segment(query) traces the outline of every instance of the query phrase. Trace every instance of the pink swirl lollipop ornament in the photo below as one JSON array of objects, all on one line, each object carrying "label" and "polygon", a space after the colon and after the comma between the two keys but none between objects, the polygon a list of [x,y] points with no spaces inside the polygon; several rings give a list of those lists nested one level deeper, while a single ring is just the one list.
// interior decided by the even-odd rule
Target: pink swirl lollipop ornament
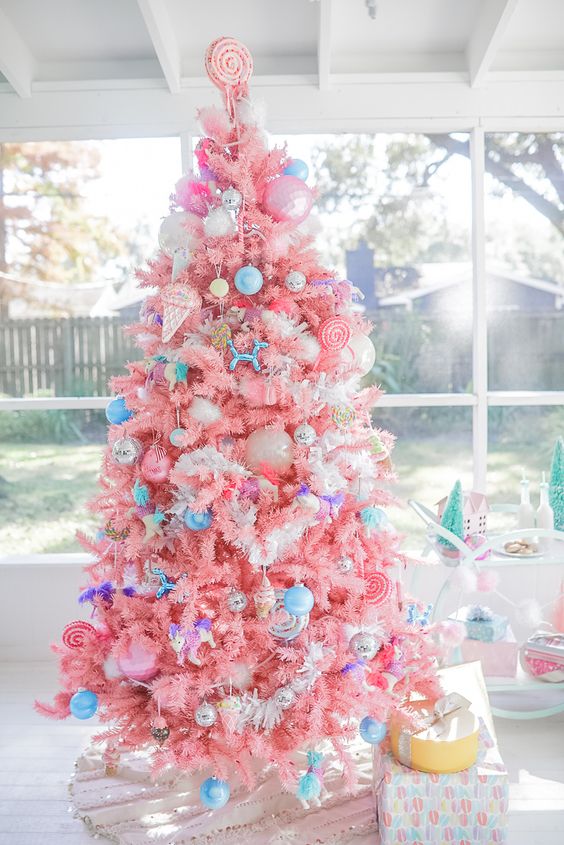
[{"label": "pink swirl lollipop ornament", "polygon": [[250,51],[237,39],[229,37],[221,37],[210,44],[206,52],[205,61],[206,71],[210,79],[223,93],[229,115],[234,118],[234,102],[248,95],[248,82],[253,72],[253,60]]}]

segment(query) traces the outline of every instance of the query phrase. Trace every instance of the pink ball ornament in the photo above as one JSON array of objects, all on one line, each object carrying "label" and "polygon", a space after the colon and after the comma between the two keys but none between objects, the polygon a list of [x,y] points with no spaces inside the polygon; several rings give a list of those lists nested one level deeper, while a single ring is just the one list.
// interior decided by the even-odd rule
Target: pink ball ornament
[{"label": "pink ball ornament", "polygon": [[291,222],[297,225],[306,219],[310,212],[313,204],[313,196],[307,185],[301,180],[295,176],[289,175],[283,175],[269,182],[266,187],[264,195],[263,202],[266,211],[276,222]]},{"label": "pink ball ornament", "polygon": [[134,680],[143,681],[148,681],[155,677],[159,671],[158,656],[156,650],[146,648],[137,642],[132,642],[125,653],[117,657],[117,664],[121,672],[126,676]]},{"label": "pink ball ornament", "polygon": [[281,473],[287,472],[293,464],[294,456],[293,452],[294,448],[292,439],[286,432],[265,428],[261,428],[252,433],[247,439],[245,450],[246,463],[255,472],[260,473],[262,465],[266,464],[276,472]]},{"label": "pink ball ornament", "polygon": [[167,480],[172,466],[172,462],[163,447],[157,444],[149,449],[145,455],[141,463],[141,472],[145,479],[154,483],[161,483]]}]

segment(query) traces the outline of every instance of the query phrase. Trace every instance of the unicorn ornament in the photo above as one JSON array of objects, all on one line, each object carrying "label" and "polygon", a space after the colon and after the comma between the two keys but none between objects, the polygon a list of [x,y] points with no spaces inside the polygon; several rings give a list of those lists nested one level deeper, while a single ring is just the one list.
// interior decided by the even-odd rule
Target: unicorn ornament
[{"label": "unicorn ornament", "polygon": [[216,647],[211,628],[212,623],[210,619],[204,618],[195,621],[191,628],[183,629],[179,624],[171,624],[169,630],[169,637],[171,645],[177,656],[178,664],[183,665],[186,658],[195,665],[199,666],[203,665],[198,656],[198,651],[201,644],[207,642],[212,649]]},{"label": "unicorn ornament", "polygon": [[308,768],[307,772],[301,776],[298,787],[297,796],[305,810],[309,809],[312,804],[317,807],[321,807],[321,801],[327,797],[328,793],[324,785],[324,770],[322,766],[323,754],[315,751],[307,751]]}]

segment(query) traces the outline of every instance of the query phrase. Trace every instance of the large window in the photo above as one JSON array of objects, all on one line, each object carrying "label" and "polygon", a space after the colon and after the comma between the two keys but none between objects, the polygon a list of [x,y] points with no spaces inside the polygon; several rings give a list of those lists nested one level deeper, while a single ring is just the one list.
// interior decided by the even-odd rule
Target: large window
[{"label": "large window", "polygon": [[[553,440],[564,430],[564,184],[562,178],[564,133],[488,133],[477,127],[471,131],[276,136],[272,142],[288,141],[289,152],[310,162],[311,182],[318,186],[319,246],[324,262],[363,290],[365,310],[373,322],[377,361],[371,378],[387,390],[374,412],[374,424],[391,430],[398,438],[394,455],[398,496],[435,504],[459,477],[464,485],[486,490],[497,501],[516,500],[521,466],[535,479],[548,467]],[[153,252],[160,215],[166,214],[169,191],[181,171],[178,138],[22,146],[22,151],[3,151],[4,283],[0,297],[0,446],[0,549],[6,554],[73,550],[75,529],[95,527],[83,506],[95,487],[101,443],[106,439],[102,417],[108,380],[134,352],[119,327],[135,318],[141,297],[131,270]],[[402,507],[391,515],[413,549],[422,540],[417,518]],[[66,169],[50,168],[49,155],[66,157]],[[43,488],[36,493],[32,480],[41,472]],[[28,167],[33,156],[40,158],[38,169]],[[184,138],[186,150],[197,139]]]},{"label": "large window", "polygon": [[136,319],[143,296],[133,272],[155,252],[160,218],[168,213],[168,193],[181,172],[179,138],[157,138],[84,142],[0,144],[0,555],[79,551],[76,530],[94,531],[97,526],[85,506],[95,491],[106,428],[103,412],[111,376],[123,372],[124,363],[138,355],[121,326]]}]

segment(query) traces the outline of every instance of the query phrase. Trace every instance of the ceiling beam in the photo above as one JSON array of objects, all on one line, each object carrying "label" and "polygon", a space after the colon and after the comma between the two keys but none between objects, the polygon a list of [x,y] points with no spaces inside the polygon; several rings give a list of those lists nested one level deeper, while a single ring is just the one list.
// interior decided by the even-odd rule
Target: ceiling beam
[{"label": "ceiling beam", "polygon": [[332,24],[332,0],[320,0],[319,6],[318,29],[317,57],[318,69],[318,85],[320,90],[329,90],[330,84],[331,46]]},{"label": "ceiling beam", "polygon": [[34,61],[33,55],[5,13],[0,8],[0,71],[6,78],[17,94],[23,98],[31,97],[31,88],[33,79]]},{"label": "ceiling beam", "polygon": [[169,89],[171,94],[178,94],[181,88],[180,75],[180,52],[178,42],[165,0],[137,0],[143,18]]},{"label": "ceiling beam", "polygon": [[500,45],[502,36],[520,0],[482,0],[482,5],[477,20],[466,49],[470,86],[477,87],[481,85],[492,65]]}]

